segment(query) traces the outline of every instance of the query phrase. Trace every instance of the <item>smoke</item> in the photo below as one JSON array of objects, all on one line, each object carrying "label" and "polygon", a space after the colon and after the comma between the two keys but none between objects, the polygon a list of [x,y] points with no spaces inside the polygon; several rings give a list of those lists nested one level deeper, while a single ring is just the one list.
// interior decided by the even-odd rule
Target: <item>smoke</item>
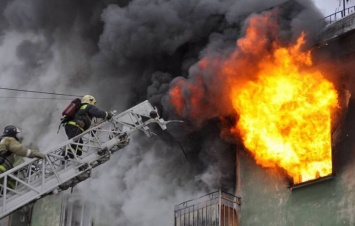
[{"label": "smoke", "polygon": [[[1,86],[14,88],[80,95],[90,94],[96,97],[99,107],[105,110],[115,110],[122,111],[142,101],[147,99],[160,110],[160,114],[166,118],[178,118],[165,98],[170,87],[180,79],[198,79],[199,70],[196,64],[203,56],[229,53],[235,46],[235,41],[243,34],[244,22],[251,13],[256,13],[283,2],[282,0],[264,1],[234,0],[135,0],[131,1],[107,0],[100,1],[90,0],[5,0],[0,3],[1,14],[0,18],[0,58]],[[107,216],[105,225],[168,225],[172,223],[174,205],[208,192],[221,188],[233,192],[235,179],[234,146],[220,137],[219,120],[204,120],[215,116],[207,111],[208,117],[202,118],[197,123],[189,122],[169,126],[168,133],[158,133],[158,138],[149,141],[141,133],[135,136],[128,147],[118,153],[105,165],[94,170],[93,178],[80,184],[77,189],[85,198],[94,202],[97,210],[98,222]],[[25,136],[25,144],[36,147],[44,151],[66,139],[63,130],[57,134],[61,111],[71,101],[61,97],[45,96],[53,99],[23,99],[43,97],[35,94],[0,90],[0,96],[15,97],[3,99],[0,108],[3,112],[0,122],[2,128],[9,124],[20,126]],[[288,40],[297,37],[301,31],[309,22],[320,15],[311,2],[303,0],[301,8],[294,8],[293,1],[283,11],[280,23],[284,23],[280,35]],[[212,73],[209,80],[201,85],[210,90],[214,81]],[[210,93],[206,92],[200,95],[207,107]]]}]

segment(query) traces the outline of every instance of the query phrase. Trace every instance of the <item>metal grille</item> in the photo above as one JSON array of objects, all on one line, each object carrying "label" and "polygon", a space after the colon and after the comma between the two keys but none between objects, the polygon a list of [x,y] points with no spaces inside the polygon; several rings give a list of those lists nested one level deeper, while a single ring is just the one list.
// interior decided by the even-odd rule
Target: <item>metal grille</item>
[{"label": "metal grille", "polygon": [[240,206],[240,198],[225,192],[217,191],[206,195],[199,198],[187,201],[175,206],[175,226],[238,226],[238,217],[237,212]]},{"label": "metal grille", "polygon": [[93,224],[93,220],[92,211],[94,207],[95,206],[91,203],[86,201],[81,200],[80,197],[78,197],[74,195],[69,195],[71,196],[65,196],[63,200],[62,206],[61,219],[60,226],[92,226]]}]

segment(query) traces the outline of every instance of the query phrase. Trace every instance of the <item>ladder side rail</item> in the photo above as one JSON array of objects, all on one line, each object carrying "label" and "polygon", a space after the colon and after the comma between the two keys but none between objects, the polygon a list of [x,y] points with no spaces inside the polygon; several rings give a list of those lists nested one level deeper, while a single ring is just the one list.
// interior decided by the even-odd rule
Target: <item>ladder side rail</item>
[{"label": "ladder side rail", "polygon": [[[79,168],[90,163],[94,167],[101,164],[99,161],[102,157],[97,153],[104,148],[111,148],[119,143],[122,135],[128,136],[138,130],[145,132],[150,129],[146,126],[154,122],[158,123],[162,129],[166,128],[166,122],[158,117],[154,119],[150,117],[150,112],[155,110],[147,100],[126,111],[114,116],[111,121],[105,121],[97,125],[77,136],[48,151],[46,159],[42,160],[38,159],[32,159],[0,175],[0,186],[3,190],[0,196],[0,203],[3,203],[0,207],[0,218],[20,207],[39,198],[43,195],[55,189],[60,185],[74,178],[83,172]],[[73,153],[73,159],[63,157],[63,152],[68,155],[68,148],[72,145],[79,145],[83,146],[83,156],[80,157]],[[7,184],[9,177],[17,182],[20,185],[14,190],[10,189]],[[84,145],[73,140],[83,139]],[[148,118],[144,123],[141,116]],[[37,171],[33,169],[33,166],[37,167]],[[106,155],[110,157],[110,151]]]},{"label": "ladder side rail", "polygon": [[[20,166],[14,168],[0,175],[0,178],[4,177],[8,174],[10,174],[17,171],[32,165],[34,162],[38,162],[38,165],[42,165],[41,164],[40,160],[33,159],[29,161],[20,165]],[[58,152],[62,152],[64,148],[60,147],[48,153],[48,155],[63,161],[68,162],[68,160],[63,159],[63,157],[59,155],[49,155],[52,153]],[[46,165],[49,165],[49,167],[47,166],[46,169],[50,168],[50,172],[55,173],[55,168],[53,163],[52,165],[53,159],[50,159],[50,161],[45,161]],[[104,131],[105,132],[113,132],[108,130],[103,130],[99,128],[94,128],[89,131],[83,134],[78,136],[79,138],[84,136],[92,131],[100,132]],[[82,144],[82,146],[84,146],[96,148],[100,148],[101,144],[102,143],[98,142],[95,143],[99,145],[90,145]],[[72,144],[76,145],[80,145],[79,143],[72,141],[74,138],[70,140],[65,145],[66,147],[72,145]],[[126,134],[131,134],[141,127],[143,126],[137,127],[137,126],[132,129]],[[24,170],[29,172],[32,170],[30,167],[30,170]],[[147,122],[143,124],[146,124],[151,123],[149,122],[151,121]],[[113,134],[113,136],[115,135],[117,134]],[[74,155],[76,158],[75,154]],[[43,173],[45,172],[44,170]]]},{"label": "ladder side rail", "polygon": [[[31,190],[35,190],[40,195],[45,192],[49,192],[44,188],[46,181],[46,174],[54,174],[59,184],[67,180],[60,180],[59,172],[55,171],[57,170],[52,163],[56,159],[67,162],[70,160],[66,160],[60,155],[51,155],[51,153],[63,152],[63,147],[58,148],[53,150],[48,153],[46,160],[33,159],[26,162],[0,175],[0,179],[4,178],[1,186],[4,190],[3,203],[4,203],[2,207],[0,212],[6,213],[7,205],[9,199],[13,198],[13,196],[17,196],[22,195]],[[21,174],[18,172],[31,172],[33,163],[37,163],[37,165],[42,165],[43,169],[41,170],[42,174],[35,177],[31,174],[27,178],[27,183],[21,178]],[[20,182],[21,186],[18,190],[22,191],[14,194],[10,195],[8,186],[7,181],[9,180],[8,177],[12,178],[15,182]],[[68,146],[72,144],[76,144],[77,142],[69,141],[63,146]],[[72,177],[67,178],[68,181],[73,178],[79,174],[72,174]],[[31,183],[36,183],[36,187],[32,187]],[[31,178],[36,178],[36,180],[31,181]],[[38,179],[42,182],[38,185]],[[80,135],[85,137],[85,134]],[[98,141],[97,144],[101,144]],[[55,165],[58,166],[58,164]]]}]

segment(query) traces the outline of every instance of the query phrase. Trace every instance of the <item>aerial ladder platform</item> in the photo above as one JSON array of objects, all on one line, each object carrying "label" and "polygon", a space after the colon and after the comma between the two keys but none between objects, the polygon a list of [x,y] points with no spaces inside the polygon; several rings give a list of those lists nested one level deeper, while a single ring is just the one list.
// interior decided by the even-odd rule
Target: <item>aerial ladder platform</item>
[{"label": "aerial ladder platform", "polygon": [[[163,131],[169,122],[161,118],[156,110],[147,100],[119,114],[114,115],[111,119],[98,124],[79,135],[67,141],[52,149],[45,151],[46,159],[31,159],[11,169],[0,175],[0,219],[20,208],[32,203],[48,194],[60,192],[74,186],[89,177],[92,169],[108,161],[113,153],[125,147],[129,142],[129,138],[131,134],[137,131],[142,131],[149,137],[154,134],[147,125],[154,123],[158,124]],[[82,156],[76,155],[76,149],[81,146],[82,148]],[[8,183],[11,180],[17,187],[11,187]]]}]

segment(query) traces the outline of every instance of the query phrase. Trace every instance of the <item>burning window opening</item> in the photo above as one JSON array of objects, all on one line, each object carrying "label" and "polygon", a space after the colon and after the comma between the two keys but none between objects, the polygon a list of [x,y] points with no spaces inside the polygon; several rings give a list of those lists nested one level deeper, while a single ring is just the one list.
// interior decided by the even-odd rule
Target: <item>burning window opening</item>
[{"label": "burning window opening", "polygon": [[[337,92],[333,84],[325,79],[321,71],[311,67],[312,63],[309,51],[302,51],[301,47],[304,43],[304,35],[301,35],[296,44],[285,47],[276,46],[270,56],[264,58],[259,61],[259,69],[256,73],[256,79],[247,82],[242,86],[233,86],[231,96],[233,107],[240,116],[237,124],[234,129],[236,134],[240,134],[246,147],[252,154],[258,164],[264,167],[281,167],[293,180],[293,184],[298,184],[304,182],[331,175],[332,171],[331,136],[332,112],[337,106]],[[238,40],[238,44],[244,48],[248,48],[249,41],[247,37]],[[306,66],[310,70],[303,70]],[[255,45],[249,47],[256,48]]]},{"label": "burning window opening", "polygon": [[[347,88],[343,84],[338,91],[338,95],[339,107],[332,118],[332,126],[331,141],[332,147],[335,147],[338,142],[343,139],[346,134],[344,133],[345,119],[351,94]],[[331,173],[327,176],[320,177],[319,175],[316,175],[316,179],[310,180],[295,184],[291,179],[289,184],[288,189],[292,191],[301,188],[306,187],[333,179],[335,175],[333,161],[334,163],[334,156],[335,154],[333,150],[331,152],[331,163],[332,161]]]},{"label": "burning window opening", "polygon": [[297,184],[289,184],[291,185],[287,188],[292,191],[293,191],[293,190],[309,186],[316,184],[333,179],[333,174],[328,176],[323,177],[308,181]]}]

